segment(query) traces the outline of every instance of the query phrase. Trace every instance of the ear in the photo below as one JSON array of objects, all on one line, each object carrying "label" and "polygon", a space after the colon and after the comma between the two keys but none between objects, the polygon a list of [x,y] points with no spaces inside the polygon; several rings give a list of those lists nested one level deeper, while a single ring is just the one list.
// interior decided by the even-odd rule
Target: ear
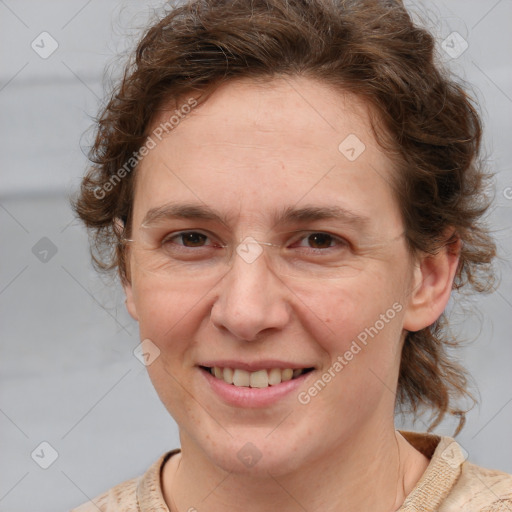
[{"label": "ear", "polygon": [[[125,245],[123,248],[124,253],[123,257],[124,261],[124,265],[126,265],[126,270],[125,275],[120,271],[119,274],[126,298],[125,303],[128,311],[130,315],[134,320],[138,321],[138,316],[136,310],[131,281],[131,275],[130,266],[131,262],[129,245]],[[121,238],[124,230],[124,221],[119,218],[114,218],[114,229],[119,237]]]},{"label": "ear", "polygon": [[445,309],[451,294],[454,279],[459,261],[461,245],[460,238],[452,238],[435,254],[422,253],[416,260],[409,298],[407,302],[406,313],[404,317],[404,329],[411,332],[418,331],[433,324],[441,315]]},{"label": "ear", "polygon": [[126,298],[125,304],[130,315],[134,320],[138,321],[138,317],[135,303],[134,298],[133,290],[131,282],[130,283],[127,279],[123,282],[123,286]]}]

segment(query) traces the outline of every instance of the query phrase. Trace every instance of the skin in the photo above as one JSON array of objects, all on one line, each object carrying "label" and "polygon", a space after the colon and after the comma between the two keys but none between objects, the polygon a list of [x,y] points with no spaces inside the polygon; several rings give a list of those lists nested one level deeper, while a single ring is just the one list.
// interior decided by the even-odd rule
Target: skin
[{"label": "skin", "polygon": [[[128,311],[139,322],[141,339],[150,339],[161,352],[147,370],[164,405],[179,425],[182,451],[165,466],[162,479],[164,496],[171,510],[264,510],[389,511],[398,508],[426,468],[429,461],[394,430],[394,408],[401,348],[406,332],[425,328],[437,319],[447,304],[458,259],[456,251],[441,250],[436,256],[411,255],[406,246],[398,204],[390,186],[395,166],[375,141],[369,122],[367,105],[358,98],[307,78],[274,79],[262,85],[242,79],[220,87],[208,101],[195,109],[150,151],[138,168],[134,202],[132,243],[128,248],[128,280],[125,284]],[[311,254],[307,239],[299,245],[286,245],[296,230],[331,233],[350,242],[343,249],[344,265],[339,279],[304,278],[276,275],[266,255],[249,264],[236,255],[223,274],[194,273],[190,278],[183,267],[166,264],[158,244],[166,234],[187,229],[202,230],[235,245],[246,237],[282,244],[298,254]],[[265,408],[236,407],[225,403],[210,389],[197,365],[204,360],[227,359],[250,361],[276,359],[314,368],[298,391],[305,391],[344,354],[362,331],[374,324],[395,303],[402,308],[307,405],[299,403],[296,392]],[[284,207],[340,206],[368,220],[363,226],[332,219],[275,225],[273,215]],[[149,226],[142,223],[149,210],[170,203],[206,205],[225,217],[224,221],[169,219]],[[367,149],[352,162],[337,148],[349,134],[355,134]],[[249,441],[262,456],[255,466],[245,467],[236,454]],[[169,114],[160,111],[153,121],[154,128]]]}]

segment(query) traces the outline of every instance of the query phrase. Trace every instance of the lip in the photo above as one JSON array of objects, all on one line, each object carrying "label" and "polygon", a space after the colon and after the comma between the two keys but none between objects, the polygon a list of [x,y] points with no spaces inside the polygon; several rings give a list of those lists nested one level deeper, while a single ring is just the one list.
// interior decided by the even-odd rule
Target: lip
[{"label": "lip", "polygon": [[299,364],[278,360],[263,360],[256,362],[247,363],[233,360],[214,360],[202,362],[197,365],[211,368],[216,367],[225,368],[240,369],[253,372],[265,369],[279,368],[282,369],[296,369],[313,368],[313,365],[309,364]]},{"label": "lip", "polygon": [[[213,376],[210,372],[198,367],[199,371],[214,394],[225,403],[232,406],[242,408],[259,408],[268,407],[286,398],[297,395],[299,389],[315,370],[311,371],[291,380],[283,382],[277,385],[263,388],[237,387]],[[259,362],[258,365],[235,366],[235,368],[245,369],[250,367],[255,369],[247,371],[256,371],[259,369],[278,367],[283,368],[305,368],[301,366],[261,366]],[[223,362],[224,367],[230,367],[227,362]],[[223,367],[219,363],[218,367]]]}]

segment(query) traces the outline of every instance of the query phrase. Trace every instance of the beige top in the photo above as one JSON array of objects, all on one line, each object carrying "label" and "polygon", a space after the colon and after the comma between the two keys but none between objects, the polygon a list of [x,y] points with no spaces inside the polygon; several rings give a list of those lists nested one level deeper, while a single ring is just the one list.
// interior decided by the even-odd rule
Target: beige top
[{"label": "beige top", "polygon": [[[512,512],[512,476],[499,471],[485,469],[466,462],[463,450],[452,438],[433,435],[408,432],[400,432],[409,443],[431,460],[423,475],[397,512]],[[143,476],[121,483],[95,499],[71,512],[169,512],[163,497],[161,482],[162,469],[167,460],[180,450],[174,450],[167,453],[154,463]]]}]

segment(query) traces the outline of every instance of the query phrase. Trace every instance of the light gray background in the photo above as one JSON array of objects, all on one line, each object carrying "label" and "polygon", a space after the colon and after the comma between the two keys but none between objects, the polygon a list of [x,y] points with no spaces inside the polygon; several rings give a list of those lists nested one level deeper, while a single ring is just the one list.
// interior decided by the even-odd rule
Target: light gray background
[{"label": "light gray background", "polygon": [[[115,56],[132,42],[160,2],[97,0],[0,0],[0,184],[1,258],[0,281],[1,332],[0,457],[0,511],[57,511],[78,505],[115,484],[142,473],[161,453],[178,445],[177,428],[160,403],[141,364],[131,353],[138,343],[137,325],[126,314],[119,285],[95,274],[89,260],[86,232],[74,219],[67,198],[76,189],[87,162],[79,146],[91,140],[84,132],[90,127],[103,93],[104,65],[118,66]],[[458,314],[460,327],[473,342],[459,352],[461,360],[470,369],[480,392],[481,404],[469,414],[467,426],[458,439],[475,463],[512,472],[511,421],[512,417],[511,336],[512,299],[510,270],[511,234],[512,178],[511,163],[512,76],[510,64],[512,0],[427,0],[407,3],[436,31],[441,59],[472,84],[483,109],[489,163],[496,173],[496,201],[490,219],[500,246],[502,282],[496,294],[472,302],[480,314]],[[456,30],[470,43],[466,52],[454,60],[442,51],[441,42]],[[49,32],[60,46],[48,59],[42,59],[30,46],[43,30]],[[59,453],[55,462],[46,470],[38,466],[30,454],[45,440]],[[31,250],[43,236],[50,239],[57,251],[45,264]],[[453,423],[446,423],[437,432],[452,433]],[[425,430],[420,420],[415,428]]]}]

